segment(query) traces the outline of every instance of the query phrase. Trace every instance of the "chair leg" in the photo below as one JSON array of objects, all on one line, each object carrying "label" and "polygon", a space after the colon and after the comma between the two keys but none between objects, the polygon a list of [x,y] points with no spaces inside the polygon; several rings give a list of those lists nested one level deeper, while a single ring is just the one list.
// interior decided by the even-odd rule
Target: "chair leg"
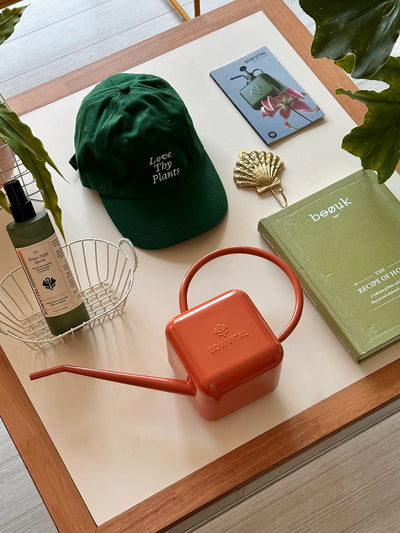
[{"label": "chair leg", "polygon": [[177,0],[169,0],[170,2],[178,13],[179,13],[184,21],[186,21],[190,20],[190,18],[189,16],[179,3],[178,4]]},{"label": "chair leg", "polygon": [[195,17],[199,16],[200,14],[200,0],[194,0],[194,11]]}]

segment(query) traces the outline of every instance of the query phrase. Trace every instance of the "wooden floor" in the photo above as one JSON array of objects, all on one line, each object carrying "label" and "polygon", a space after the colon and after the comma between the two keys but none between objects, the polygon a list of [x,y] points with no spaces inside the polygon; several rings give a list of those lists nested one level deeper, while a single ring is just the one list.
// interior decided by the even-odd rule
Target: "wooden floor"
[{"label": "wooden floor", "polygon": [[0,417],[0,533],[56,533],[57,530],[38,493],[35,486],[16,449]]},{"label": "wooden floor", "polygon": [[[16,2],[16,6],[28,5],[12,36],[0,48],[0,91],[6,99],[25,90],[95,61],[182,23],[182,19],[167,0],[30,0]],[[201,12],[205,13],[228,3],[228,0],[201,0]],[[194,17],[193,0],[180,0],[180,3],[190,17]]]},{"label": "wooden floor", "polygon": [[[203,525],[192,530],[203,533],[223,532],[272,533],[394,533],[400,530],[399,480],[400,476],[400,414],[396,413],[360,434],[305,465]],[[0,47],[0,91],[7,98],[156,34],[182,22],[167,0],[44,0],[31,0],[12,38]],[[54,533],[56,529],[0,418],[0,533]],[[284,0],[310,29],[313,22],[301,12],[297,0]],[[222,0],[201,0],[202,12],[207,12],[229,2]],[[189,16],[193,15],[192,1],[184,1],[183,5]]]},{"label": "wooden floor", "polygon": [[373,533],[396,533],[400,531],[400,448],[397,443],[400,436],[400,414],[397,413],[295,471],[200,527],[193,530],[197,533]]}]

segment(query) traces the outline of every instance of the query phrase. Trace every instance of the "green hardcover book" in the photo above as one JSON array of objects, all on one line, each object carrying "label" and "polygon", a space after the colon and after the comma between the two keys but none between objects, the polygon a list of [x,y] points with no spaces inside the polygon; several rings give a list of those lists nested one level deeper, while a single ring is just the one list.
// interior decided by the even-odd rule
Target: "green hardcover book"
[{"label": "green hardcover book", "polygon": [[258,230],[276,254],[283,258],[297,274],[305,292],[355,360],[359,362],[394,342],[400,338],[400,202],[384,184],[378,184],[376,174],[372,171],[361,170],[278,212],[259,221]]}]

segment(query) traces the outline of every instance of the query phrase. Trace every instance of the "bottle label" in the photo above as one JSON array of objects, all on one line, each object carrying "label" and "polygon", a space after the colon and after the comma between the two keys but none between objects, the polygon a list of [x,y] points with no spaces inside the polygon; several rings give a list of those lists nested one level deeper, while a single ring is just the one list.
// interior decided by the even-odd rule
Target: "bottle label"
[{"label": "bottle label", "polygon": [[51,317],[58,316],[73,310],[83,302],[82,297],[58,238],[55,233],[48,238],[31,246],[16,248],[17,253],[27,275],[37,300],[45,317]]}]

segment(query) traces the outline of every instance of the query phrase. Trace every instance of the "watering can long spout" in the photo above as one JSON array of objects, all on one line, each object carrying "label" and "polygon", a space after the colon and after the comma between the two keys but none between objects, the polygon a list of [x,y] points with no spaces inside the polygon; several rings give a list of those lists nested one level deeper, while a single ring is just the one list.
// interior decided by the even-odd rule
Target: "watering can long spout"
[{"label": "watering can long spout", "polygon": [[192,396],[196,396],[196,388],[189,376],[186,380],[150,376],[128,373],[82,367],[70,365],[61,365],[35,372],[30,374],[30,379],[33,380],[43,377],[62,372],[68,372],[110,381],[152,389]]}]

